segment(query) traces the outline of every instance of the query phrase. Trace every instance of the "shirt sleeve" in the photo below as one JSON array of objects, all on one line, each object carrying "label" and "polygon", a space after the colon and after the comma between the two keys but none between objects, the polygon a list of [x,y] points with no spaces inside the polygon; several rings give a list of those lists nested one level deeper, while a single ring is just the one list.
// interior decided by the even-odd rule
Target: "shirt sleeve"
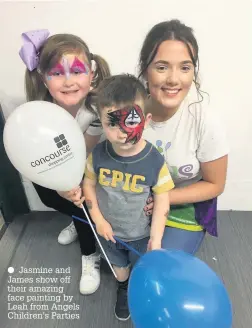
[{"label": "shirt sleeve", "polygon": [[86,161],[85,173],[85,176],[92,180],[96,180],[96,174],[93,167],[93,159],[92,154],[91,152]]},{"label": "shirt sleeve", "polygon": [[95,108],[93,108],[94,111],[92,112],[85,107],[81,107],[77,113],[76,117],[75,118],[77,121],[83,133],[87,132],[90,135],[97,136],[95,135],[100,135],[103,133],[102,126]]},{"label": "shirt sleeve", "polygon": [[86,131],[87,134],[95,136],[98,135],[102,135],[103,131],[101,123],[99,119],[98,118],[96,119],[91,123]]},{"label": "shirt sleeve", "polygon": [[206,162],[215,160],[224,156],[229,153],[229,147],[227,142],[227,138],[225,128],[217,112],[215,112],[209,107],[205,108],[201,108],[202,112],[200,122],[198,129],[198,142],[197,157],[200,162]]},{"label": "shirt sleeve", "polygon": [[168,168],[166,163],[164,161],[164,163],[159,172],[159,173],[156,185],[153,188],[152,186],[152,191],[156,194],[160,194],[168,191],[174,188],[174,183],[172,179]]}]

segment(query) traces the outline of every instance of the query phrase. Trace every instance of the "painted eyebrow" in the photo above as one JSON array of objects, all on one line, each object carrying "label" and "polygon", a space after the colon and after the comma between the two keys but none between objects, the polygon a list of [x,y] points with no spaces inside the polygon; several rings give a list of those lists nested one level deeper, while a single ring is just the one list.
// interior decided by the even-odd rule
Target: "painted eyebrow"
[{"label": "painted eyebrow", "polygon": [[50,75],[54,75],[53,74],[58,72],[62,74],[63,72],[64,74],[64,70],[63,66],[59,63],[58,64],[51,68],[47,73],[47,75],[52,76]]},{"label": "painted eyebrow", "polygon": [[76,57],[75,56],[74,62],[73,62],[71,67],[70,69],[71,71],[75,69],[77,69],[81,72],[85,73],[88,72],[87,64],[86,63],[81,61]]},{"label": "painted eyebrow", "polygon": [[[160,60],[156,62],[154,63],[157,64],[166,64],[166,65],[170,63],[168,61]],[[192,64],[193,66],[193,62],[190,60],[185,60],[187,61],[183,61],[179,64]]]},{"label": "painted eyebrow", "polygon": [[55,66],[50,69],[50,71],[60,70],[64,70],[64,68],[61,63],[57,63]]}]

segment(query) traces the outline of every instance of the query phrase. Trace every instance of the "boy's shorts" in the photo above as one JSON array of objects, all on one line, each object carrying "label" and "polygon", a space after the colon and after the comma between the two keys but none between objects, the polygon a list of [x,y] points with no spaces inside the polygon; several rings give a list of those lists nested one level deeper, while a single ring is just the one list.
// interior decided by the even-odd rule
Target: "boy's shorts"
[{"label": "boy's shorts", "polygon": [[[111,240],[107,241],[102,237],[99,236],[99,239],[104,250],[110,262],[114,265],[121,268],[122,267],[127,267],[131,264],[133,267],[139,258],[139,256],[133,252],[129,250],[125,246],[118,242],[114,243]],[[146,237],[146,238],[134,241],[127,242],[125,243],[129,245],[135,249],[140,253],[143,254],[147,251],[147,247],[148,243],[150,237]],[[101,256],[105,259],[104,255],[102,251],[99,252],[101,252]]]}]

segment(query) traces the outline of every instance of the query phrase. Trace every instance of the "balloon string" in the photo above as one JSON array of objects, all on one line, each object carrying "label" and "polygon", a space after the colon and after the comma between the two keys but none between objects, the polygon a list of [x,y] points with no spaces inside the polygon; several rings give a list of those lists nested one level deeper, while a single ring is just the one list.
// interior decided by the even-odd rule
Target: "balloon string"
[{"label": "balloon string", "polygon": [[[113,236],[116,241],[120,243],[124,246],[129,250],[131,251],[140,257],[143,255],[134,248],[123,241],[117,237],[115,236]],[[76,216],[72,215],[72,218],[76,219],[86,224],[89,224],[87,220],[80,218]],[[94,227],[95,227],[95,225],[91,225]]]},{"label": "balloon string", "polygon": [[117,277],[116,272],[115,272],[111,263],[108,258],[106,253],[103,247],[102,246],[97,234],[94,228],[87,212],[86,211],[85,207],[84,207],[82,203],[82,208],[85,215],[92,230],[97,241],[104,256],[110,268],[116,279],[117,279]]}]

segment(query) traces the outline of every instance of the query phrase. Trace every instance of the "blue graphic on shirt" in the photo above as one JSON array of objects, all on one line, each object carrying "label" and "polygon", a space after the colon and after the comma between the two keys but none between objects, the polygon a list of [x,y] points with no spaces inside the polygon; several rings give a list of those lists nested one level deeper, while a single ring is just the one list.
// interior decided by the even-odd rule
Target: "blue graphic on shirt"
[{"label": "blue graphic on shirt", "polygon": [[171,142],[167,142],[164,148],[166,149],[164,151],[162,145],[163,144],[161,140],[157,140],[156,143],[156,147],[158,151],[162,154],[163,154],[163,152],[168,150],[171,146]]},{"label": "blue graphic on shirt", "polygon": [[[193,177],[193,173],[191,173],[193,170],[193,165],[191,164],[187,164],[180,167],[173,166],[169,166],[170,171],[171,175],[174,180],[184,180],[185,178],[189,179]],[[164,152],[168,150],[171,146],[171,142],[167,142],[164,147],[163,144],[164,143],[160,140],[156,140],[156,142],[155,144],[157,149],[163,156],[165,155]]]}]

